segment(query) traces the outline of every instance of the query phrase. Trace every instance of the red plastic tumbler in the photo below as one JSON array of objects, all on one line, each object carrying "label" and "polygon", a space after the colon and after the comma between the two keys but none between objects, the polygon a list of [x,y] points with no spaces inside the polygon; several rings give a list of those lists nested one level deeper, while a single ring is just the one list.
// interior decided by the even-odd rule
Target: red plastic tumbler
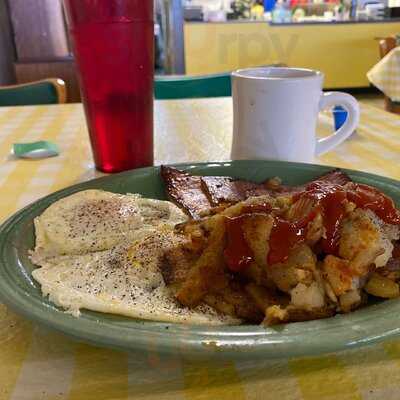
[{"label": "red plastic tumbler", "polygon": [[153,88],[154,66],[154,27],[153,0],[64,0],[64,3],[78,71],[81,91],[95,163],[97,168],[105,172],[116,172],[139,167],[153,165]]}]

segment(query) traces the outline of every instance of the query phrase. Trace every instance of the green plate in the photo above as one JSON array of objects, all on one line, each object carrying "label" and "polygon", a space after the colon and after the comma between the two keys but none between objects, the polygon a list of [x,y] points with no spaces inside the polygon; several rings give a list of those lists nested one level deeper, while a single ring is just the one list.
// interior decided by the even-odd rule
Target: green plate
[{"label": "green plate", "polygon": [[[150,198],[165,199],[158,167],[130,171],[80,184],[55,193],[25,208],[6,221],[0,229],[0,299],[17,312],[31,319],[79,339],[100,345],[137,351],[156,350],[160,352],[179,354],[191,358],[216,356],[235,359],[276,358],[318,354],[364,345],[398,335],[400,331],[400,300],[383,301],[352,313],[323,320],[289,324],[267,329],[257,326],[212,327],[192,326],[144,321],[86,311],[78,319],[64,312],[42,297],[39,285],[31,278],[31,272],[34,268],[28,257],[28,250],[34,247],[33,219],[56,200],[81,190],[96,188],[120,193],[137,192]],[[280,176],[287,184],[300,184],[324,173],[331,168],[315,165],[268,161],[237,161],[233,162],[186,165],[179,166],[197,175],[226,175],[239,178],[260,181],[273,176]],[[376,186],[400,204],[400,187],[397,181],[356,171],[347,171],[355,181]]]}]

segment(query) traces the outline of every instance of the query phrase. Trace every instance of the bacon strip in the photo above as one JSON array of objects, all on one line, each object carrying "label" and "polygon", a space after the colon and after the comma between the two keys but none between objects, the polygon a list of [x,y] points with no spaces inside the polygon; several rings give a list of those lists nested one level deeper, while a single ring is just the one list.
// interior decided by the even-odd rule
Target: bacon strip
[{"label": "bacon strip", "polygon": [[266,188],[264,184],[258,184],[248,181],[236,180],[232,178],[224,177],[215,177],[207,176],[201,178],[202,182],[202,187],[212,205],[217,206],[223,204],[233,204],[245,200],[250,197],[255,196],[259,196],[272,193],[272,191]]},{"label": "bacon strip", "polygon": [[[272,196],[287,194],[294,194],[303,191],[308,183],[303,185],[293,187],[282,185],[271,185],[269,180],[262,183],[256,183],[242,180],[238,180],[230,177],[201,176],[194,176],[172,167],[161,166],[161,175],[166,187],[166,191],[170,200],[174,202],[186,212],[190,216],[194,219],[200,218],[203,213],[208,211],[212,208],[222,205],[231,205],[253,196],[259,196],[268,194]],[[329,183],[343,185],[351,181],[347,174],[338,169],[336,169],[314,180]],[[302,207],[298,207],[300,213]]]},{"label": "bacon strip", "polygon": [[185,210],[186,213],[194,219],[200,218],[201,213],[208,210],[212,207],[210,202],[207,197],[202,188],[201,179],[199,176],[193,176],[187,173],[171,167],[161,166],[161,175],[166,187],[166,192],[170,200],[177,204],[180,207]]},{"label": "bacon strip", "polygon": [[332,184],[344,185],[352,181],[350,177],[345,173],[339,169],[335,169],[313,180],[302,185],[296,186],[288,186],[282,185],[275,190],[276,193],[283,194],[293,194],[298,193],[304,191],[307,185],[314,182],[322,182]]},{"label": "bacon strip", "polygon": [[344,185],[347,183],[352,182],[351,178],[345,173],[339,169],[334,169],[336,170],[331,171],[320,177],[314,180],[315,181],[321,181],[327,183],[340,185]]}]

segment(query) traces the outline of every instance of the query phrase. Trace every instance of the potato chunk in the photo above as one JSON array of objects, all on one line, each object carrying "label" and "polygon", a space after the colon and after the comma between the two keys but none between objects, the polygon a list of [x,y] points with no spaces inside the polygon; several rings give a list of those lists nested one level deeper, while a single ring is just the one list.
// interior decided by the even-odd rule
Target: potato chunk
[{"label": "potato chunk", "polygon": [[297,284],[301,283],[310,284],[313,280],[313,272],[316,267],[316,260],[315,256],[311,250],[307,245],[303,244],[293,249],[287,260],[283,263],[274,264],[273,266],[269,266],[267,272],[269,277],[279,289],[287,293],[289,293]]},{"label": "potato chunk", "polygon": [[223,287],[226,283],[226,279],[224,271],[224,258],[223,253],[225,241],[225,218],[220,216],[213,217],[214,226],[207,243],[206,247],[189,272],[186,280],[178,292],[177,297],[178,301],[187,306],[192,307],[198,305],[206,293],[217,288]]},{"label": "potato chunk", "polygon": [[323,287],[316,282],[313,282],[308,286],[303,283],[299,283],[295,288],[291,290],[291,304],[299,308],[311,311],[314,309],[321,308],[325,305],[325,292]]},{"label": "potato chunk", "polygon": [[270,326],[288,322],[293,322],[308,321],[312,320],[325,318],[333,316],[335,312],[333,308],[326,307],[309,310],[307,310],[290,305],[285,308],[276,305],[269,307],[266,311],[266,316],[263,322],[264,325]]},{"label": "potato chunk", "polygon": [[324,260],[322,267],[323,274],[324,278],[328,281],[336,296],[339,296],[352,289],[353,287],[353,279],[354,275],[350,268],[350,262],[331,255],[328,255]]},{"label": "potato chunk", "polygon": [[394,298],[399,297],[400,293],[398,284],[392,280],[377,273],[373,273],[364,288],[365,291],[370,294],[378,297],[387,298]]},{"label": "potato chunk", "polygon": [[249,246],[254,254],[254,258],[256,262],[260,267],[264,268],[266,267],[266,263],[268,251],[268,239],[270,235],[273,224],[273,217],[270,215],[255,214],[253,215],[249,215],[249,217],[244,219],[242,227],[243,234],[246,241]]},{"label": "potato chunk", "polygon": [[238,317],[254,323],[260,323],[264,317],[264,309],[260,310],[246,291],[239,286],[234,284],[231,282],[228,286],[217,292],[209,293],[205,295],[204,300],[206,303],[220,312],[225,313],[234,317]]},{"label": "potato chunk", "polygon": [[340,310],[346,313],[351,311],[356,308],[361,304],[361,298],[360,291],[356,289],[354,289],[342,294],[339,298]]},{"label": "potato chunk", "polygon": [[286,306],[289,302],[289,298],[283,295],[279,295],[275,292],[267,289],[264,287],[251,283],[246,285],[245,289],[254,302],[263,313],[264,313],[267,308],[272,305],[282,305]]},{"label": "potato chunk", "polygon": [[383,253],[381,233],[378,228],[368,216],[368,215],[364,210],[356,209],[342,225],[341,234],[339,244],[339,257],[352,262],[352,269],[356,271],[361,275],[367,272],[369,265],[373,264],[378,256]]}]

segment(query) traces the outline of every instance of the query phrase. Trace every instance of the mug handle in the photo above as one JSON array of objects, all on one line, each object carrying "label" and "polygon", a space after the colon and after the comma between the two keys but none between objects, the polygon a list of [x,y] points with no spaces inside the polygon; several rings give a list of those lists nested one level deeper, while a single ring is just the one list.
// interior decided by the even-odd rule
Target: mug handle
[{"label": "mug handle", "polygon": [[325,138],[317,140],[316,149],[316,155],[318,156],[331,150],[348,138],[358,126],[360,114],[359,106],[357,100],[352,96],[346,93],[340,92],[328,92],[322,94],[319,106],[319,110],[321,111],[327,108],[337,106],[342,106],[348,113],[346,120],[342,127],[331,135]]}]

